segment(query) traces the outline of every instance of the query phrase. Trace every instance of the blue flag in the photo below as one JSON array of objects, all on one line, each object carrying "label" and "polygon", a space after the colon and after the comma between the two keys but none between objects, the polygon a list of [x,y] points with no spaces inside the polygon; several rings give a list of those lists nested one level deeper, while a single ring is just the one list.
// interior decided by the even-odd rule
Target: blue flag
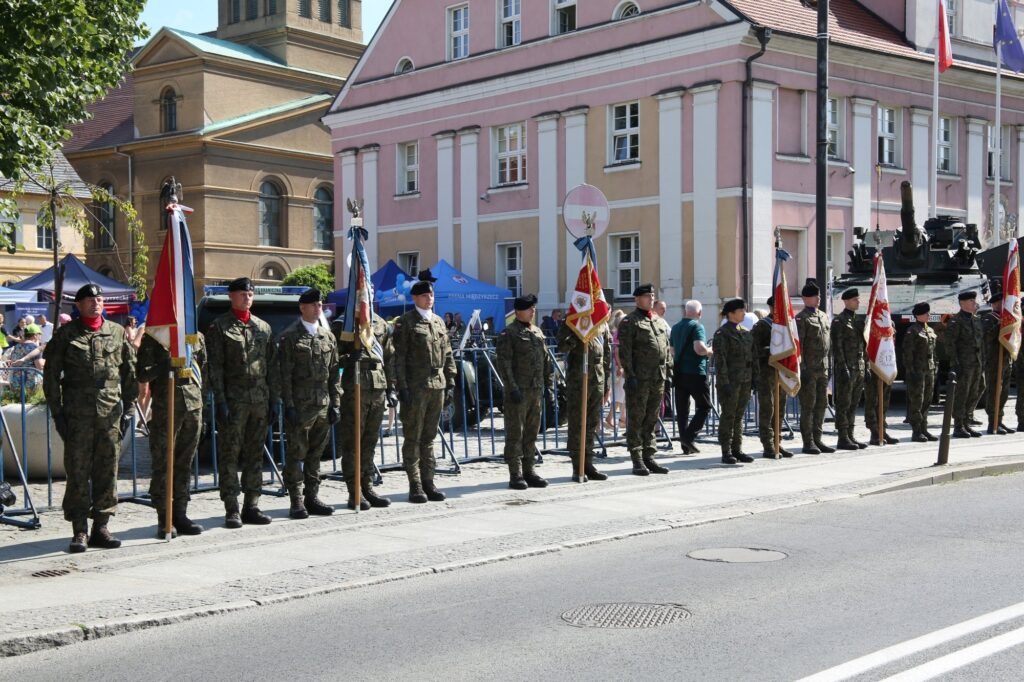
[{"label": "blue flag", "polygon": [[994,34],[994,46],[1001,55],[1001,61],[1008,68],[1018,73],[1024,71],[1024,51],[1007,4],[1006,0],[998,0],[998,8]]}]

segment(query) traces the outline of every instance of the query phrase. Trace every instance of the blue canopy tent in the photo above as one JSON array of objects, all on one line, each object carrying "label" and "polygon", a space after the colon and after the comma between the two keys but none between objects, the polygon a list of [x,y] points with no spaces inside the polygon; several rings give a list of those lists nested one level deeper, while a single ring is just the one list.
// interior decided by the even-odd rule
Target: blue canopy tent
[{"label": "blue canopy tent", "polygon": [[[77,290],[87,284],[96,284],[102,288],[104,297],[108,303],[123,304],[126,313],[128,304],[135,299],[136,293],[134,288],[105,276],[91,269],[73,254],[68,254],[59,262],[64,268],[64,278],[62,288],[63,302],[73,301]],[[12,290],[41,292],[52,302],[55,290],[55,269],[51,267],[25,280],[11,285]]]},{"label": "blue canopy tent", "polygon": [[[384,265],[371,275],[371,281],[373,286],[375,303],[379,306],[383,296],[390,299],[392,304],[390,308],[377,310],[379,314],[386,317],[397,314],[401,314],[403,303],[397,299],[394,291],[400,279],[412,279],[393,260],[389,260]],[[340,314],[347,303],[348,294],[347,281],[346,286],[326,295],[326,302],[335,304]]]},{"label": "blue canopy tent", "polygon": [[[438,314],[451,313],[461,313],[463,320],[468,323],[474,309],[479,309],[481,322],[492,316],[495,324],[495,332],[504,330],[506,309],[511,306],[513,295],[509,289],[495,286],[475,279],[457,270],[443,259],[431,269],[431,274],[438,280],[434,283],[435,303],[434,309]],[[379,301],[382,311],[387,306],[409,305],[409,302],[399,301],[393,290],[383,294]]]},{"label": "blue canopy tent", "polygon": [[37,294],[33,291],[21,291],[14,289],[4,287],[0,287],[0,306],[11,305],[18,303],[29,303],[37,301]]}]

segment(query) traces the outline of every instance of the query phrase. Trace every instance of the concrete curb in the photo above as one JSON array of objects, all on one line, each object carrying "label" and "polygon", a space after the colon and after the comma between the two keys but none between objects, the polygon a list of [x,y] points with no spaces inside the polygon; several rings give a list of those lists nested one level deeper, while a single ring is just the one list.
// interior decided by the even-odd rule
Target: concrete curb
[{"label": "concrete curb", "polygon": [[948,483],[986,476],[993,476],[1024,471],[1024,460],[1020,461],[988,465],[966,466],[959,468],[942,468],[938,466],[934,466],[934,473],[930,472],[917,477],[890,484],[885,484],[860,492],[862,497]]}]

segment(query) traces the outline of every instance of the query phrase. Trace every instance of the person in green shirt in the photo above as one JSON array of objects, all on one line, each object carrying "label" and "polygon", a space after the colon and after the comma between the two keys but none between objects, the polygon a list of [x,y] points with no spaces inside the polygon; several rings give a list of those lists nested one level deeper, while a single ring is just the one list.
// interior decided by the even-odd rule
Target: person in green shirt
[{"label": "person in green shirt", "polygon": [[[694,454],[698,452],[695,442],[697,435],[703,428],[711,408],[710,391],[707,374],[707,359],[713,355],[713,349],[706,343],[707,339],[704,327],[700,322],[703,307],[699,301],[691,300],[685,304],[684,319],[672,326],[670,337],[670,343],[674,357],[674,384],[677,421],[680,435],[679,440],[686,454]],[[695,412],[692,420],[688,420],[691,397],[695,404]]]}]

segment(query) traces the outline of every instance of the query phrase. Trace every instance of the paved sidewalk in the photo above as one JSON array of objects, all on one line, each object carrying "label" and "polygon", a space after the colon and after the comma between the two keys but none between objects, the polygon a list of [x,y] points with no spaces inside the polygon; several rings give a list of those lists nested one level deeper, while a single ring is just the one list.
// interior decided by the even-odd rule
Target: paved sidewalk
[{"label": "paved sidewalk", "polygon": [[[462,475],[438,481],[449,501],[412,506],[405,501],[404,475],[387,473],[383,491],[393,497],[392,508],[358,513],[340,508],[333,517],[294,521],[287,518],[287,498],[264,496],[262,506],[275,520],[269,527],[222,528],[223,511],[216,493],[197,494],[189,511],[207,529],[202,535],[166,542],[155,540],[155,512],[141,505],[123,504],[111,526],[125,544],[120,550],[66,554],[69,529],[58,510],[44,513],[44,528],[28,532],[0,526],[0,655],[11,655],[141,628],[322,593],[542,553],[564,551],[578,546],[795,506],[862,495],[924,481],[952,469],[997,472],[1024,467],[1024,433],[953,442],[948,470],[933,469],[938,445],[909,443],[909,431],[904,426],[893,431],[903,442],[897,446],[775,461],[760,458],[746,466],[721,466],[717,446],[705,443],[699,456],[661,458],[672,473],[666,476],[633,477],[624,448],[615,448],[599,466],[612,475],[606,483],[572,484],[565,457],[548,456],[538,470],[553,483],[545,490],[512,491],[507,488],[507,471],[503,464],[483,462],[466,466]],[[327,481],[321,496],[340,507],[346,498],[343,485]],[[36,577],[42,571],[61,573],[53,577]],[[757,452],[751,438],[747,452]]]}]

